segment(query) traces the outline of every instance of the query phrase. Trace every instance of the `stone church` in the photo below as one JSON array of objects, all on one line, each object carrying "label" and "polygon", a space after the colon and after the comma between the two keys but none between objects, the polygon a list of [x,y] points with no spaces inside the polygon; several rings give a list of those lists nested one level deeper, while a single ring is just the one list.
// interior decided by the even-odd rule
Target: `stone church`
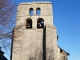
[{"label": "stone church", "polygon": [[56,30],[56,28],[53,23],[54,20],[53,19],[52,4],[51,2],[47,1],[44,1],[40,2],[25,2],[21,3],[18,5],[17,16],[16,25],[13,31],[13,35],[12,48],[11,56],[11,60],[68,60],[68,57],[69,53],[68,53],[61,48],[57,45],[58,38]]}]

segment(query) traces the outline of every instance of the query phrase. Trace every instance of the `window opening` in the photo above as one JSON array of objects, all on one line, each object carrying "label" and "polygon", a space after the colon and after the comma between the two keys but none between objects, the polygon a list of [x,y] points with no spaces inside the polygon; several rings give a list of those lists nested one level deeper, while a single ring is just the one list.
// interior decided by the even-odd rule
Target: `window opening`
[{"label": "window opening", "polygon": [[39,15],[41,14],[41,9],[39,8],[37,8],[36,14]]},{"label": "window opening", "polygon": [[30,8],[30,12],[29,10],[30,13],[30,16],[33,16],[33,8]]},{"label": "window opening", "polygon": [[60,53],[62,53],[62,49],[60,49]]},{"label": "window opening", "polygon": [[37,22],[37,28],[44,28],[44,20],[41,18],[39,18]]},{"label": "window opening", "polygon": [[65,60],[65,56],[64,55],[64,60]]},{"label": "window opening", "polygon": [[32,28],[32,20],[31,19],[27,19],[26,22],[26,28]]}]

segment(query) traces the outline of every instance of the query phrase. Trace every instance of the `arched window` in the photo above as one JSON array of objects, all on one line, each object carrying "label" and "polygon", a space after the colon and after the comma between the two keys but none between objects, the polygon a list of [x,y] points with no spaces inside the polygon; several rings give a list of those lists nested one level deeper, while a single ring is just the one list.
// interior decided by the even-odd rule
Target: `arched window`
[{"label": "arched window", "polygon": [[30,8],[29,12],[31,17],[32,15],[33,17],[33,8]]},{"label": "arched window", "polygon": [[38,8],[36,10],[36,15],[40,15],[41,14],[41,10],[42,9]]},{"label": "arched window", "polygon": [[44,28],[44,20],[42,18],[38,18],[37,23],[37,28]]},{"label": "arched window", "polygon": [[28,18],[26,21],[26,28],[32,28],[32,19]]}]

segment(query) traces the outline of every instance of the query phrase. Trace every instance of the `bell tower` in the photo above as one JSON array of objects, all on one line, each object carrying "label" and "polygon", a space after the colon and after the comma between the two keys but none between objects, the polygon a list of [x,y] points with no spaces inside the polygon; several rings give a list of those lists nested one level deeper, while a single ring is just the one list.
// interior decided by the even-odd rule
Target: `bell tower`
[{"label": "bell tower", "polygon": [[[57,38],[56,29],[53,24],[53,16],[52,7],[52,3],[48,1],[49,2],[45,2],[46,1],[42,2],[28,2],[20,3],[18,6],[17,16],[16,25],[13,32],[13,40],[12,55],[12,60],[57,60],[56,56],[57,54],[56,55],[57,43]],[[46,24],[46,28],[45,26]]]}]

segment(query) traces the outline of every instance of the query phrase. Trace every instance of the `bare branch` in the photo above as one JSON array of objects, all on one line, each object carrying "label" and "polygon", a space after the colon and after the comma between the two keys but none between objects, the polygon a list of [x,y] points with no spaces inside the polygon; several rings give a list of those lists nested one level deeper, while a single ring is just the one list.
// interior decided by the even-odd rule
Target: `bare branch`
[{"label": "bare branch", "polygon": [[14,27],[15,23],[14,16],[16,12],[16,7],[17,5],[10,0],[0,0],[0,45],[5,51],[6,54],[6,51],[8,55],[8,51],[10,50],[7,51],[7,50],[8,48],[11,49],[11,45],[12,35],[12,31]]}]

